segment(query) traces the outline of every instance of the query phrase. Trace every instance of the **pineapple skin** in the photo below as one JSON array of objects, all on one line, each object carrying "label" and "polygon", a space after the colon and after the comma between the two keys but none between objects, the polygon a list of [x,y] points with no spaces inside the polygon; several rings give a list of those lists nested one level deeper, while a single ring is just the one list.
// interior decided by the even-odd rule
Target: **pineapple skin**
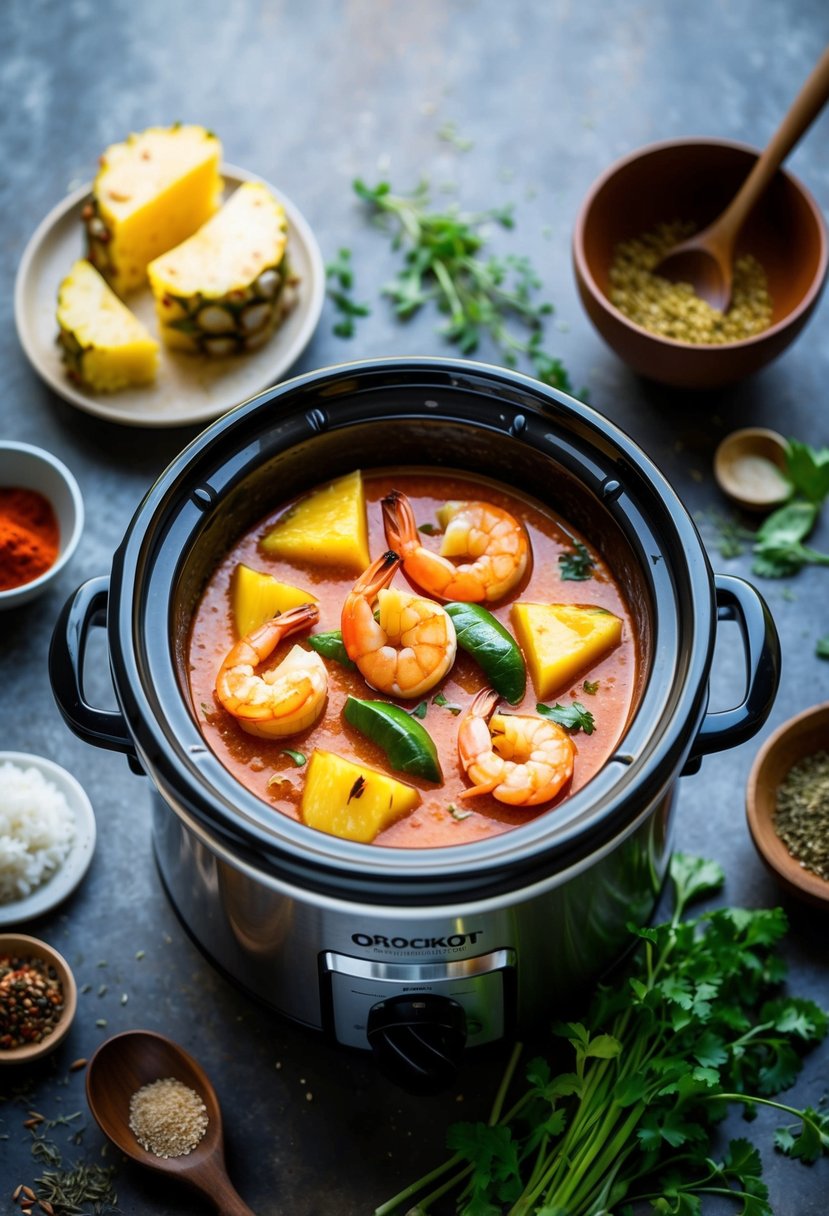
[{"label": "pineapple skin", "polygon": [[[216,136],[199,126],[152,127],[106,149],[93,185],[93,195],[82,210],[88,258],[121,297],[146,284],[146,268],[151,260],[186,239],[212,216],[220,205],[223,184],[219,171],[222,147]],[[147,167],[160,147],[168,157],[178,141],[186,141],[190,165],[177,175],[168,173],[163,186],[154,193],[147,191]]]},{"label": "pineapple skin", "polygon": [[89,262],[78,261],[59,286],[57,313],[59,332],[57,339],[69,378],[95,392],[114,392],[124,388],[149,384],[155,380],[159,357],[159,345],[140,322],[113,293],[104,280]]},{"label": "pineapple skin", "polygon": [[[284,252],[287,230],[285,211],[263,184],[248,182],[240,186],[222,210],[202,229],[182,245],[153,261],[148,268],[162,340],[169,348],[193,354],[223,357],[244,353],[265,344],[293,304],[289,287],[294,281]],[[229,273],[225,265],[219,273],[214,264],[221,256],[221,228],[224,212],[239,208],[239,204],[265,208],[273,222],[267,237],[270,248],[246,252],[237,272]],[[211,285],[194,282],[192,267],[193,255],[200,259],[203,252],[205,278],[213,277]],[[188,282],[183,288],[177,278],[178,264],[184,257],[188,264]],[[220,252],[216,259],[210,246],[213,241]],[[256,246],[262,245],[263,232],[258,232]]]}]

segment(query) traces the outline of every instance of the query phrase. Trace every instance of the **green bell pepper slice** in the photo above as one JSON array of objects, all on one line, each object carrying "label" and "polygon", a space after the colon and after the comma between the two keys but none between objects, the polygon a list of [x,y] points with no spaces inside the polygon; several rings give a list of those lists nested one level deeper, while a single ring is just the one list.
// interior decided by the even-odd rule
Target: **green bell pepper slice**
[{"label": "green bell pepper slice", "polygon": [[348,696],[343,711],[346,722],[379,746],[385,753],[393,770],[441,783],[442,777],[436,746],[423,726],[401,707],[384,701],[370,701]]},{"label": "green bell pepper slice", "polygon": [[526,666],[519,646],[507,629],[485,608],[478,603],[450,602],[443,606],[455,625],[458,645],[469,654],[479,664],[492,687],[511,704],[515,704],[521,700],[526,690]]}]

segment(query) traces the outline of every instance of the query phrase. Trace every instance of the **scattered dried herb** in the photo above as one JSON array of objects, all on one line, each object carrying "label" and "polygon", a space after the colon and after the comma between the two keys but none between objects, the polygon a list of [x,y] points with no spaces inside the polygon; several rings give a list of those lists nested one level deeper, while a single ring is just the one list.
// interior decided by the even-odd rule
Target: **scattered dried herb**
[{"label": "scattered dried herb", "polygon": [[805,868],[825,879],[829,879],[829,751],[820,751],[806,757],[791,768],[778,789],[773,820],[776,832],[786,845],[791,855]]},{"label": "scattered dried herb", "polygon": [[383,290],[393,303],[397,317],[406,320],[432,301],[448,319],[439,331],[465,355],[473,353],[486,335],[491,339],[507,366],[516,366],[520,356],[529,359],[538,380],[571,393],[571,381],[561,361],[543,352],[544,321],[553,311],[551,303],[536,299],[542,284],[526,256],[483,256],[487,228],[493,224],[509,230],[515,226],[511,206],[470,213],[453,206],[441,211],[431,208],[428,182],[423,182],[409,195],[394,194],[385,180],[371,188],[359,179],[352,182],[356,194],[371,208],[374,215],[392,234],[392,248],[404,250],[404,266]]},{"label": "scattered dried herb", "polygon": [[94,1216],[117,1213],[117,1195],[113,1187],[115,1167],[104,1167],[96,1164],[78,1163],[70,1168],[47,1170],[35,1181],[34,1188],[39,1201],[50,1203],[56,1213],[66,1214],[87,1212]]}]

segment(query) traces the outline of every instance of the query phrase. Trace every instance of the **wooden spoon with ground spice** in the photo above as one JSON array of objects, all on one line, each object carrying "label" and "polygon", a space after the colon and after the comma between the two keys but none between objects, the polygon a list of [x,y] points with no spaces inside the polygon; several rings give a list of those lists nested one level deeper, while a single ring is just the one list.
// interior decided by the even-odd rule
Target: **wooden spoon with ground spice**
[{"label": "wooden spoon with ground spice", "polygon": [[731,298],[735,242],[746,219],[787,155],[820,112],[829,98],[829,47],[827,47],[775,133],[734,198],[721,215],[703,230],[678,245],[664,256],[653,273],[672,282],[690,283],[696,295],[721,312],[728,311]]},{"label": "wooden spoon with ground spice", "polygon": [[92,1113],[105,1135],[127,1156],[142,1165],[178,1179],[202,1194],[221,1216],[255,1216],[230,1183],[225,1166],[221,1115],[218,1099],[209,1078],[199,1064],[171,1039],[151,1031],[129,1031],[106,1039],[89,1061],[86,1080],[87,1099]]}]

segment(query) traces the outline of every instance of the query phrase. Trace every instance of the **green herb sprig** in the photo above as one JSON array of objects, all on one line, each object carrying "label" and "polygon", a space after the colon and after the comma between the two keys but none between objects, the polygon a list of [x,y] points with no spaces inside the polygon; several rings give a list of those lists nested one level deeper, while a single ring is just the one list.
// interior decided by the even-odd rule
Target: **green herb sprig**
[{"label": "green herb sprig", "polygon": [[439,331],[465,355],[471,355],[488,335],[508,366],[516,366],[520,357],[528,358],[538,379],[565,392],[572,392],[571,380],[561,361],[542,350],[544,321],[553,311],[551,303],[536,299],[541,283],[526,256],[485,256],[486,228],[494,223],[507,230],[514,227],[513,211],[509,206],[471,213],[452,206],[444,210],[432,209],[428,183],[424,181],[409,195],[394,194],[385,180],[370,188],[360,179],[353,181],[354,192],[392,233],[392,248],[404,251],[404,266],[382,291],[392,300],[397,317],[406,320],[431,301],[448,319]]},{"label": "green herb sprig", "polygon": [[671,919],[654,927],[632,930],[640,944],[623,981],[599,988],[583,1021],[560,1024],[554,1032],[569,1045],[569,1070],[556,1073],[543,1057],[525,1066],[526,1087],[504,1112],[521,1054],[520,1045],[514,1050],[487,1123],[455,1123],[446,1138],[453,1156],[376,1210],[375,1216],[411,1212],[425,1216],[440,1197],[453,1192],[461,1216],[621,1216],[645,1208],[677,1216],[699,1216],[704,1196],[728,1196],[745,1216],[772,1216],[758,1151],[746,1138],[733,1139],[720,1160],[713,1155],[713,1135],[729,1104],[774,1107],[786,1118],[774,1141],[780,1151],[808,1163],[829,1152],[829,1116],[810,1107],[797,1109],[772,1098],[794,1082],[805,1050],[826,1036],[827,1016],[813,1001],[780,994],[785,968],[776,948],[787,927],[784,911],[723,908],[685,919],[691,901],[720,889],[724,877],[717,863],[676,854],[670,866],[676,906]]},{"label": "green herb sprig", "polygon": [[767,517],[754,538],[752,572],[762,577],[779,578],[792,576],[807,564],[829,566],[829,555],[816,550],[803,543],[814,528],[825,500],[829,493],[829,448],[815,449],[795,439],[789,439],[786,456],[787,478],[791,486],[791,500]]},{"label": "green herb sprig", "polygon": [[327,295],[341,317],[333,327],[333,333],[337,336],[350,339],[356,331],[355,318],[361,318],[370,315],[370,307],[366,304],[357,302],[351,297],[354,284],[351,250],[347,248],[340,248],[336,259],[327,263],[325,269],[328,282]]}]

